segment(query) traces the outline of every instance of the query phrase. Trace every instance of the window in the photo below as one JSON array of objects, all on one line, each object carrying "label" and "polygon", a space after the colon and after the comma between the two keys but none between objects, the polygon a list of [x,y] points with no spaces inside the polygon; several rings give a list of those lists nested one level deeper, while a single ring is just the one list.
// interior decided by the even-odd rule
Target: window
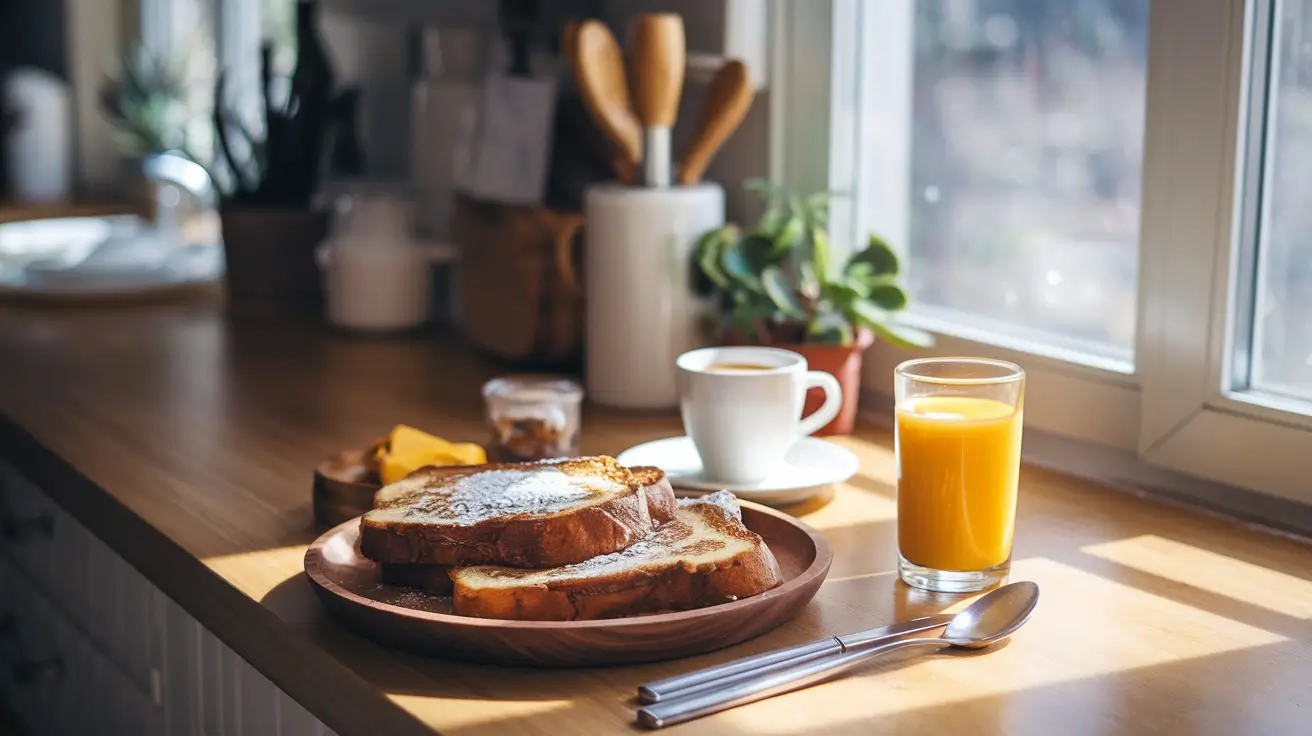
[{"label": "window", "polygon": [[1132,363],[1134,337],[1147,37],[1147,3],[1005,0],[969,3],[925,0],[914,3],[911,104],[907,121],[910,154],[905,203],[910,215],[906,240],[909,286],[917,305],[943,319],[988,328],[993,324],[1037,343],[1058,344]]},{"label": "window", "polygon": [[260,102],[260,44],[267,39],[274,44],[274,66],[278,75],[289,74],[294,63],[295,45],[295,0],[141,0],[142,43],[152,55],[169,61],[182,69],[188,82],[189,142],[197,156],[208,159],[214,156],[212,113],[216,78],[220,69],[226,69],[229,77],[228,99],[258,131]]},{"label": "window", "polygon": [[[852,193],[830,216],[835,235],[878,231],[903,251],[914,304],[907,319],[940,335],[934,354],[971,353],[1016,360],[1028,368],[1027,428],[1120,448],[1152,466],[1312,504],[1303,458],[1312,443],[1312,214],[1303,180],[1312,169],[1312,0],[792,0],[776,13],[775,149],[786,162],[774,172],[798,186],[828,185]],[[877,345],[867,358],[866,390],[888,393],[893,365],[913,354]],[[795,152],[798,131],[823,134],[830,151],[823,177],[812,169],[813,151]],[[815,109],[828,109],[828,120],[816,121]],[[829,86],[814,84],[822,70]]]},{"label": "window", "polygon": [[1300,401],[1312,400],[1312,282],[1312,207],[1308,206],[1307,193],[1312,182],[1312,2],[1299,0],[1279,2],[1265,37],[1269,63],[1256,69],[1252,98],[1255,127],[1263,133],[1256,149],[1248,151],[1254,162],[1248,195],[1257,205],[1252,219],[1251,248],[1240,253],[1253,261],[1255,267],[1244,275],[1252,287],[1241,291],[1237,310],[1240,352],[1236,356],[1234,388]]}]

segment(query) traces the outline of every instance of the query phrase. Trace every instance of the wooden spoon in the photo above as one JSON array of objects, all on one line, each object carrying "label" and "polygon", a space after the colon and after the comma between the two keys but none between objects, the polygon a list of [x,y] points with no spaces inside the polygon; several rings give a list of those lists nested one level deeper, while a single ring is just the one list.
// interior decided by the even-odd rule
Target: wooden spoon
[{"label": "wooden spoon", "polygon": [[667,187],[671,180],[670,132],[676,121],[685,73],[686,50],[683,20],[678,14],[650,14],[639,17],[633,33],[633,71],[636,108],[644,129],[643,183],[648,186]]},{"label": "wooden spoon", "polygon": [[642,156],[642,128],[634,112],[628,89],[621,49],[608,28],[598,20],[587,20],[582,22],[572,34],[568,24],[565,29],[563,45],[585,105],[597,125],[615,144],[621,152],[615,162],[617,174],[622,181],[633,181],[638,163]]},{"label": "wooden spoon", "polygon": [[730,135],[737,129],[751,105],[754,95],[747,68],[740,60],[729,60],[716,74],[712,80],[707,95],[706,105],[702,113],[695,138],[681,158],[678,179],[682,186],[692,186],[700,181],[710,161]]}]

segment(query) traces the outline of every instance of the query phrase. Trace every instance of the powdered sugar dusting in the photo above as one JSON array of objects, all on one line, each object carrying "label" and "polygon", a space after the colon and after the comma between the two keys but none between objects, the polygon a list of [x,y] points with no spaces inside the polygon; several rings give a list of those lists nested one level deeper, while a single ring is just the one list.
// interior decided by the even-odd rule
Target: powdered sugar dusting
[{"label": "powdered sugar dusting", "polygon": [[678,499],[678,506],[684,507],[694,504],[709,504],[720,508],[729,517],[741,522],[741,511],[736,496],[726,490],[722,490],[697,498],[686,498]]},{"label": "powdered sugar dusting", "polygon": [[546,466],[529,470],[513,469],[489,470],[448,480],[442,492],[417,494],[405,507],[405,521],[438,521],[462,525],[473,525],[492,518],[514,515],[546,516],[564,511],[612,490],[620,489],[618,485],[600,478],[571,476],[554,467]]}]

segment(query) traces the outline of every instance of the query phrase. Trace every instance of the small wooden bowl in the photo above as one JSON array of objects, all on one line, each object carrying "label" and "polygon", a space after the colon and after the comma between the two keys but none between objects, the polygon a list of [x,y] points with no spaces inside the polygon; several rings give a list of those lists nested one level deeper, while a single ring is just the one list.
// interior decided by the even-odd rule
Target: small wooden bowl
[{"label": "small wooden bowl", "polygon": [[374,496],[382,484],[375,481],[365,461],[367,450],[344,451],[325,460],[314,469],[313,508],[316,521],[320,528],[329,528],[362,515],[372,509]]},{"label": "small wooden bowl", "polygon": [[766,633],[796,616],[817,593],[833,561],[830,546],[817,531],[787,514],[748,502],[741,502],[744,525],[761,535],[779,562],[784,581],[779,587],[749,598],[695,610],[599,620],[560,622],[516,621],[459,616],[451,613],[451,598],[431,596],[383,583],[378,565],[359,554],[359,522],[352,519],[323,534],[306,552],[305,569],[319,598],[330,614],[375,640],[411,652],[483,662],[554,667],[570,667],[653,661],[689,656],[733,645]]}]

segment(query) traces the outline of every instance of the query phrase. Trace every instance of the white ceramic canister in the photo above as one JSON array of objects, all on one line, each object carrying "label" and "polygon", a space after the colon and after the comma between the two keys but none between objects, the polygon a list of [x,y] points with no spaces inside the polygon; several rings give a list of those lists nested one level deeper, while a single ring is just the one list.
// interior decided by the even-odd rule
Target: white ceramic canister
[{"label": "white ceramic canister", "polygon": [[431,308],[430,297],[432,284],[431,267],[438,257],[433,248],[423,246],[414,239],[412,207],[406,199],[392,195],[350,195],[339,198],[333,233],[319,248],[316,254],[323,275],[329,322],[354,331],[388,332],[415,328],[428,321]]},{"label": "white ceramic canister", "polygon": [[10,196],[17,201],[31,203],[55,203],[65,201],[71,197],[73,161],[72,99],[69,84],[50,72],[35,68],[20,68],[12,71],[4,78],[0,95],[0,113],[11,115],[12,121],[4,136],[5,184]]},{"label": "white ceramic canister", "polygon": [[692,256],[696,243],[705,232],[724,225],[724,192],[717,184],[705,183],[692,187],[650,189],[611,184],[591,186],[585,194],[586,386],[589,399],[607,406],[636,409],[666,409],[678,406],[676,357],[703,344],[698,324],[708,304],[692,292]]}]

